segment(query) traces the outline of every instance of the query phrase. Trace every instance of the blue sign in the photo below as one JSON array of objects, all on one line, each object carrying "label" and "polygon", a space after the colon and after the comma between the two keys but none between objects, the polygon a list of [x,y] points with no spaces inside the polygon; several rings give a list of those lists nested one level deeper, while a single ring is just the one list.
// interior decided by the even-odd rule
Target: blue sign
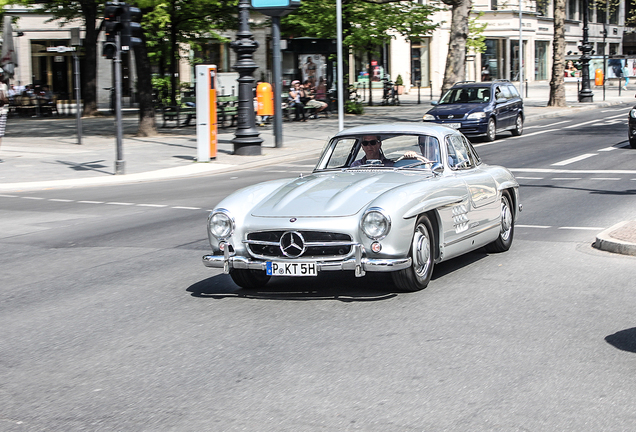
[{"label": "blue sign", "polygon": [[282,17],[292,12],[300,6],[301,0],[251,0],[251,5],[253,9],[258,11],[266,15]]}]

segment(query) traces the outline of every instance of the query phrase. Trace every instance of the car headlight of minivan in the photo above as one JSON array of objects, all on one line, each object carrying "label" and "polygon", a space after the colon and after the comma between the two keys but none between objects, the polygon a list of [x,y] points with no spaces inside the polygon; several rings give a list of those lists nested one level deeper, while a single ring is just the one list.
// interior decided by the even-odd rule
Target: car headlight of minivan
[{"label": "car headlight of minivan", "polygon": [[233,233],[235,224],[234,219],[228,211],[224,209],[218,209],[213,211],[210,215],[208,219],[208,227],[210,234],[219,239],[225,239],[229,237]]},{"label": "car headlight of minivan", "polygon": [[434,115],[429,114],[425,114],[423,117],[423,121],[434,121],[436,119]]},{"label": "car headlight of minivan", "polygon": [[486,117],[486,113],[484,112],[475,112],[468,115],[467,119],[470,120],[477,120],[482,119]]},{"label": "car headlight of minivan", "polygon": [[631,109],[629,114],[631,118],[636,118],[636,108],[632,108],[634,109]]},{"label": "car headlight of minivan", "polygon": [[385,237],[389,233],[391,226],[391,220],[384,210],[378,207],[374,207],[367,209],[362,218],[360,224],[361,229],[366,236],[374,240],[380,240]]}]

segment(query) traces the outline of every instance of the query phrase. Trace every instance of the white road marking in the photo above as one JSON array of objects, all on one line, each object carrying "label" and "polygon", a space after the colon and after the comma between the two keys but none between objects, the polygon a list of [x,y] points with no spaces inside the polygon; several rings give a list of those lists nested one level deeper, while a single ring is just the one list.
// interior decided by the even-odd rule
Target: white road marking
[{"label": "white road marking", "polygon": [[558,177],[556,178],[552,178],[552,180],[562,181],[573,180],[582,180],[582,178],[564,177],[560,178]]},{"label": "white road marking", "polygon": [[173,206],[170,208],[177,209],[195,210],[200,210],[202,209],[198,207],[194,207],[178,206]]},{"label": "white road marking", "polygon": [[536,173],[571,174],[579,174],[577,175],[586,174],[623,174],[632,175],[636,174],[636,170],[574,170],[562,169],[540,168],[509,168],[510,171],[515,172]]},{"label": "white road marking", "polygon": [[602,152],[605,152],[612,151],[616,149],[616,147],[605,147],[607,148],[603,148],[596,151]]},{"label": "white road marking", "polygon": [[586,125],[591,123],[595,123],[599,121],[599,119],[594,119],[596,120],[593,120],[576,124],[568,126],[566,126],[562,129],[568,129]]},{"label": "white road marking", "polygon": [[617,181],[622,179],[620,178],[614,178],[602,177],[598,177],[596,178],[591,178],[591,180],[600,180]]},{"label": "white road marking", "polygon": [[147,207],[160,208],[167,207],[167,205],[151,204],[136,204],[136,206]]},{"label": "white road marking", "polygon": [[552,166],[563,166],[583,160],[593,156],[594,156],[598,155],[595,153],[591,154],[585,154],[562,161],[552,164]]},{"label": "white road marking", "polygon": [[523,225],[517,224],[519,225],[515,225],[515,227],[520,228],[530,228],[545,229],[552,228],[551,226],[547,226],[531,225]]},{"label": "white road marking", "polygon": [[605,229],[606,228],[596,227],[560,227],[557,229],[562,230],[588,230],[601,231]]},{"label": "white road marking", "polygon": [[[510,137],[509,139],[518,139],[523,137],[527,137],[541,134],[560,130],[561,129],[549,129],[547,130],[539,131],[528,134],[524,134],[524,135]],[[491,143],[486,143],[489,144]]]},{"label": "white road marking", "polygon": [[56,202],[74,202],[74,200],[66,199],[49,199],[49,201]]},{"label": "white road marking", "polygon": [[13,195],[0,194],[0,197],[12,198],[16,198],[19,196]]},{"label": "white road marking", "polygon": [[601,110],[602,113],[611,112],[618,112],[620,111],[624,113],[630,112],[628,111],[632,109],[630,107],[626,112],[624,107],[619,109],[613,109]]},{"label": "white road marking", "polygon": [[116,202],[108,202],[105,204],[112,205],[127,206],[131,206],[135,205],[134,203]]},{"label": "white road marking", "polygon": [[78,203],[91,204],[102,204],[105,202],[97,201],[77,201]]},{"label": "white road marking", "polygon": [[518,179],[529,180],[542,180],[545,178],[541,177],[525,177],[517,176],[514,178]]},{"label": "white road marking", "polygon": [[561,121],[554,123],[546,125],[540,125],[525,127],[526,131],[528,129],[538,128],[551,127],[561,124],[570,122],[573,120],[563,120],[565,121]]},{"label": "white road marking", "polygon": [[24,199],[35,200],[44,200],[44,198],[38,197],[24,196],[20,197]]}]

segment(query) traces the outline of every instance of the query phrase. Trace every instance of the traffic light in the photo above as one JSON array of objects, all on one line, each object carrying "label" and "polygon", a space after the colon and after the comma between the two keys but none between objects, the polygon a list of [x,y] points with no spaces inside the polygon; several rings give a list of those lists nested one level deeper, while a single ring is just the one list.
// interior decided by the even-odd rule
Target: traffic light
[{"label": "traffic light", "polygon": [[122,51],[128,51],[132,47],[140,45],[142,42],[141,36],[142,34],[142,30],[140,22],[142,17],[142,14],[140,9],[136,7],[124,4],[121,19],[122,28],[121,35],[121,47]]},{"label": "traffic light", "polygon": [[107,2],[104,9],[104,29],[106,37],[106,41],[103,44],[103,56],[109,59],[114,59],[117,51],[116,34],[121,31],[120,17],[123,12],[123,3],[117,3]]}]

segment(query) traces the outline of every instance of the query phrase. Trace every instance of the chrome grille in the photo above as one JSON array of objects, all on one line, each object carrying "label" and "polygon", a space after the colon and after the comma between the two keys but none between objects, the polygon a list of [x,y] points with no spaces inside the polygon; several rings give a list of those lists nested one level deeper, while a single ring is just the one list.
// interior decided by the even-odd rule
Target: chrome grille
[{"label": "chrome grille", "polygon": [[[285,259],[292,258],[315,259],[343,258],[351,254],[353,249],[353,243],[351,237],[347,234],[319,231],[297,230],[275,230],[269,231],[252,232],[247,235],[247,240],[243,241],[253,256],[266,259],[279,258]],[[290,247],[290,239],[295,243]],[[298,254],[302,249],[302,253]]]}]

